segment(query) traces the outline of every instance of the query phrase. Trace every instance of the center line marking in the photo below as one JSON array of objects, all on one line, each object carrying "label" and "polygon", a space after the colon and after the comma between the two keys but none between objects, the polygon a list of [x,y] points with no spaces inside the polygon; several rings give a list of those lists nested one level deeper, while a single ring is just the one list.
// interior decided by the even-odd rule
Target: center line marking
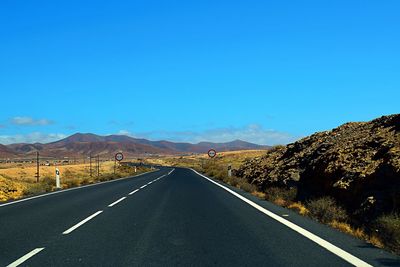
[{"label": "center line marking", "polygon": [[133,195],[135,193],[139,191],[139,189],[137,189],[129,193],[129,195]]},{"label": "center line marking", "polygon": [[43,250],[45,249],[43,248],[36,248],[27,254],[10,264],[6,267],[14,267],[18,266],[27,260]]},{"label": "center line marking", "polygon": [[142,189],[146,187],[148,185],[144,185],[139,188]]},{"label": "center line marking", "polygon": [[97,212],[80,222],[67,230],[62,233],[64,235],[66,235],[72,232],[79,227],[95,217],[103,212],[104,211],[99,211]]},{"label": "center line marking", "polygon": [[123,197],[121,198],[109,205],[107,206],[109,207],[113,207],[114,206],[125,199],[127,198],[125,197]]}]

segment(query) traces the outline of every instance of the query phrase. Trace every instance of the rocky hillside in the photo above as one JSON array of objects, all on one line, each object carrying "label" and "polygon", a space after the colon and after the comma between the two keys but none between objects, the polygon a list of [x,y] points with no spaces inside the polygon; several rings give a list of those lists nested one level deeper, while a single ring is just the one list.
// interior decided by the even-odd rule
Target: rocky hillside
[{"label": "rocky hillside", "polygon": [[316,133],[297,142],[290,144],[285,147],[277,147],[267,152],[265,156],[248,161],[235,172],[237,176],[243,177],[263,190],[271,186],[283,186],[287,187],[296,186],[298,190],[298,198],[301,200],[328,195],[333,197],[354,215],[365,220],[373,219],[380,214],[393,211],[400,211],[400,114],[380,117],[370,122],[347,123],[330,131]]}]

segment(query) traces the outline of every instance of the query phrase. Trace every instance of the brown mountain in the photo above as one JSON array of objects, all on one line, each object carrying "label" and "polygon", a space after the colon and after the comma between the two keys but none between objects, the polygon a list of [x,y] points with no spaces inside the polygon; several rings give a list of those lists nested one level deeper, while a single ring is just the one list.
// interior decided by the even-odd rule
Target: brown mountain
[{"label": "brown mountain", "polygon": [[[202,142],[197,144],[185,143],[178,143],[167,141],[152,141],[145,139],[138,139],[123,135],[117,135],[101,136],[88,133],[86,134],[78,133],[58,141],[46,144],[12,144],[5,147],[10,158],[12,155],[22,157],[35,155],[36,151],[40,151],[41,156],[56,157],[69,157],[87,155],[100,155],[110,157],[119,151],[123,151],[126,156],[133,156],[153,154],[172,154],[195,153],[205,153],[211,148],[221,151],[243,150],[254,149],[265,149],[269,147],[262,146],[238,140],[226,143],[218,143]],[[0,151],[0,157],[4,157],[2,151]]]},{"label": "brown mountain", "polygon": [[14,157],[18,155],[19,154],[10,148],[4,145],[0,144],[0,158],[5,158]]}]

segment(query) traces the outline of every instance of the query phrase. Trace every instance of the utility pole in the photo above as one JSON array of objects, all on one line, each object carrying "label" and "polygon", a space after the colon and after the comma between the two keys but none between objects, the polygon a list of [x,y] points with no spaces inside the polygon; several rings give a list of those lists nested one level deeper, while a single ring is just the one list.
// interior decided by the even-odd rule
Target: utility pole
[{"label": "utility pole", "polygon": [[39,162],[39,151],[37,151],[36,156],[37,173],[36,174],[37,182],[39,182],[40,173]]},{"label": "utility pole", "polygon": [[100,173],[100,164],[99,155],[97,155],[97,177],[99,177]]},{"label": "utility pole", "polygon": [[91,153],[89,157],[90,159],[90,177],[92,177],[92,158]]}]

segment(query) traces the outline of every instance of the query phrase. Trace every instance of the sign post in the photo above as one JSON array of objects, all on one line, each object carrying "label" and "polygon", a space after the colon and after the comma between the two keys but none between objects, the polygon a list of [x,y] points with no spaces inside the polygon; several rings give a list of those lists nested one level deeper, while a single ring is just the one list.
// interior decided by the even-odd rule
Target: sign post
[{"label": "sign post", "polygon": [[208,151],[208,155],[210,158],[214,158],[217,154],[216,150],[215,149],[211,149]]},{"label": "sign post", "polygon": [[[210,149],[207,154],[208,154],[209,158],[210,158],[212,159],[216,157],[217,153],[215,149]],[[213,165],[216,163],[214,162],[216,161],[212,160],[209,162]]]},{"label": "sign post", "polygon": [[115,154],[115,158],[114,171],[114,175],[116,172],[116,167],[117,161],[119,162],[123,160],[124,157],[122,153],[120,152],[119,152]]},{"label": "sign post", "polygon": [[56,188],[59,189],[61,188],[60,181],[60,172],[58,168],[57,167],[55,172],[56,174]]}]

